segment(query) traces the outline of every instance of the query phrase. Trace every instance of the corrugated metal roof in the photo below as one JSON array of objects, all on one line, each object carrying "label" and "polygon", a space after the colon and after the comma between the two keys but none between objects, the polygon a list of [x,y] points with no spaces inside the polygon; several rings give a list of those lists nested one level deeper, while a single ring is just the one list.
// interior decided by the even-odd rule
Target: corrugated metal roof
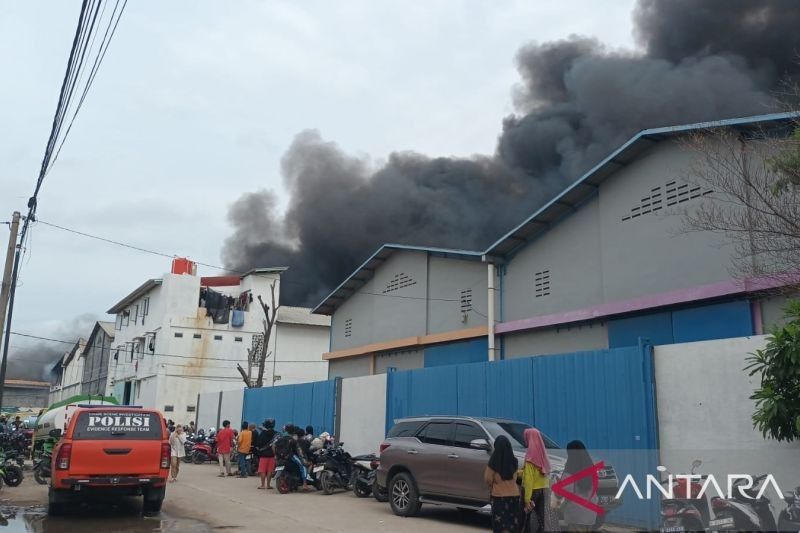
[{"label": "corrugated metal roof", "polygon": [[161,279],[149,279],[131,293],[124,298],[107,311],[108,314],[116,314],[126,308],[131,304],[146,294],[155,287],[161,285],[163,280]]},{"label": "corrugated metal roof", "polygon": [[281,306],[278,310],[277,322],[282,323],[303,325],[322,326],[329,327],[331,322],[330,316],[315,314],[313,315],[310,308],[286,306]]},{"label": "corrugated metal roof", "polygon": [[335,309],[373,277],[374,271],[390,257],[395,251],[399,250],[425,252],[436,256],[481,261],[482,252],[453,249],[413,246],[394,244],[385,244],[374,253],[332,292],[311,311],[315,314],[331,315]]},{"label": "corrugated metal roof", "polygon": [[595,194],[600,184],[616,171],[630,163],[654,144],[675,135],[692,131],[725,128],[733,128],[739,130],[756,130],[766,123],[791,123],[800,119],[800,113],[787,112],[667,127],[648,129],[640,132],[577,180],[559,195],[501,238],[486,250],[485,256],[501,258],[513,253],[535,237],[548,231],[554,222],[573,211],[583,202]]},{"label": "corrugated metal roof", "polygon": [[381,247],[320,303],[313,309],[311,313],[329,315],[342,303],[372,277],[375,270],[396,250],[414,250],[440,254],[463,259],[474,259],[476,255],[487,261],[502,258],[513,253],[537,236],[549,230],[556,221],[578,208],[581,203],[596,193],[600,184],[616,171],[630,163],[655,143],[675,135],[692,131],[722,128],[734,128],[738,130],[756,130],[765,123],[792,123],[800,119],[800,112],[787,112],[649,129],[641,131],[577,180],[560,194],[492,245],[484,252],[480,252],[387,244]]}]

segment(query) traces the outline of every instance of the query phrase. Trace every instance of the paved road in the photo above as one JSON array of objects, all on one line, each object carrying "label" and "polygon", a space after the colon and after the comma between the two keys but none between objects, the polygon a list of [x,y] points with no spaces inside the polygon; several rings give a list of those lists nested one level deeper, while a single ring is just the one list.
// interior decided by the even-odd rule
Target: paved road
[{"label": "paved road", "polygon": [[486,531],[490,527],[489,517],[431,506],[423,506],[420,517],[404,519],[393,515],[388,504],[382,504],[372,498],[360,499],[351,492],[342,492],[327,496],[320,492],[281,495],[275,490],[257,490],[258,479],[216,478],[218,471],[214,466],[184,464],[177,483],[170,484],[164,509],[169,514],[194,518],[207,522],[216,528],[235,528],[236,532],[263,531],[287,531],[289,527],[297,531],[362,532],[453,532]]}]

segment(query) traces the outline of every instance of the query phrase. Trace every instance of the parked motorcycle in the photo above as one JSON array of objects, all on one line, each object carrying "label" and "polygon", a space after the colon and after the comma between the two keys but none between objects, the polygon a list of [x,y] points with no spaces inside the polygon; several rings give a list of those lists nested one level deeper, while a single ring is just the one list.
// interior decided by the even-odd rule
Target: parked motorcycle
[{"label": "parked motorcycle", "polygon": [[215,437],[210,437],[201,442],[196,442],[193,446],[191,452],[191,456],[193,464],[202,464],[208,461],[218,461],[218,455],[216,441]]},{"label": "parked motorcycle", "polygon": [[2,464],[2,472],[1,476],[5,484],[11,487],[17,487],[23,482],[23,471],[13,460],[9,458],[3,450],[0,450],[0,464]]},{"label": "parked motorcycle", "polygon": [[23,470],[16,462],[17,453],[13,451],[7,453],[1,450],[0,451],[0,461],[3,465],[3,482],[10,487],[17,487],[23,482]]},{"label": "parked motorcycle", "polygon": [[42,451],[41,455],[34,461],[33,472],[34,478],[38,484],[47,485],[51,476],[51,466],[52,450],[48,449]]},{"label": "parked motorcycle", "polygon": [[314,467],[314,473],[318,475],[321,489],[326,495],[330,495],[337,489],[351,490],[353,488],[354,480],[353,460],[349,453],[343,449],[343,443],[337,443],[326,451],[324,464]]},{"label": "parked motorcycle", "polygon": [[372,493],[376,478],[376,471],[379,464],[377,456],[373,453],[368,455],[357,456],[352,458],[353,464],[354,479],[353,484],[353,492],[358,497],[364,498],[369,497]]},{"label": "parked motorcycle", "polygon": [[747,480],[743,479],[736,480],[732,486],[733,497],[729,499],[715,497],[710,500],[716,518],[710,522],[709,526],[713,530],[762,531],[775,531],[777,526],[774,517],[772,505],[770,499],[765,496],[757,497],[761,483],[769,476],[762,475],[753,478],[753,487],[747,488],[740,487]]},{"label": "parked motorcycle", "polygon": [[303,483],[300,466],[287,456],[286,458],[278,458],[274,474],[274,479],[277,489],[280,494],[286,494],[297,490]]},{"label": "parked motorcycle", "polygon": [[[672,488],[672,499],[662,499],[661,506],[661,515],[662,519],[661,532],[701,531],[707,529],[710,519],[710,509],[707,495],[702,494],[702,483],[708,476],[702,475],[690,480],[685,477],[673,477]],[[695,470],[703,463],[699,459],[692,462],[691,474],[696,477]]]},{"label": "parked motorcycle", "polygon": [[4,453],[6,453],[6,460],[14,463],[19,467],[24,469],[25,459],[25,455],[20,452],[16,450],[8,450]]},{"label": "parked motorcycle", "polygon": [[778,531],[800,531],[800,485],[792,491],[784,492],[784,499],[788,507],[780,512],[778,520]]}]

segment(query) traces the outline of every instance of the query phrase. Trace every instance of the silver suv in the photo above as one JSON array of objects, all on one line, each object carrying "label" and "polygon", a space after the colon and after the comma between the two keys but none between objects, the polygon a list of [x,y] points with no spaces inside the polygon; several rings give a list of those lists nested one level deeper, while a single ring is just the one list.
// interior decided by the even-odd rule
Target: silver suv
[{"label": "silver suv", "polygon": [[[489,496],[483,475],[495,439],[501,435],[508,437],[520,462],[524,461],[525,451],[523,432],[531,426],[512,420],[455,416],[425,416],[398,420],[380,447],[380,464],[377,474],[377,484],[387,490],[391,507],[395,514],[408,517],[417,514],[422,503],[428,503],[475,510],[485,510],[489,504]],[[609,509],[621,504],[611,498],[618,490],[618,480],[613,467],[607,465],[599,474],[598,493],[601,505]],[[566,452],[553,441],[542,434],[552,469],[551,477],[560,477],[566,460]]]}]

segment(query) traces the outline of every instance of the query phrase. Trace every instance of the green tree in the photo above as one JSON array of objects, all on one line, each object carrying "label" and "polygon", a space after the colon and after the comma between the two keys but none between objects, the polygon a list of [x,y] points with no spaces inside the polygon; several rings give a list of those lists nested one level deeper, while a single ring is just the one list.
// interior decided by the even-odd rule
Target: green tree
[{"label": "green tree", "polygon": [[754,427],[761,431],[762,435],[776,440],[789,442],[800,438],[800,301],[791,300],[785,310],[786,325],[773,327],[766,347],[749,355],[746,360],[748,364],[744,369],[750,371],[749,376],[760,375],[760,386],[750,398],[755,401],[755,410],[752,416]]}]

